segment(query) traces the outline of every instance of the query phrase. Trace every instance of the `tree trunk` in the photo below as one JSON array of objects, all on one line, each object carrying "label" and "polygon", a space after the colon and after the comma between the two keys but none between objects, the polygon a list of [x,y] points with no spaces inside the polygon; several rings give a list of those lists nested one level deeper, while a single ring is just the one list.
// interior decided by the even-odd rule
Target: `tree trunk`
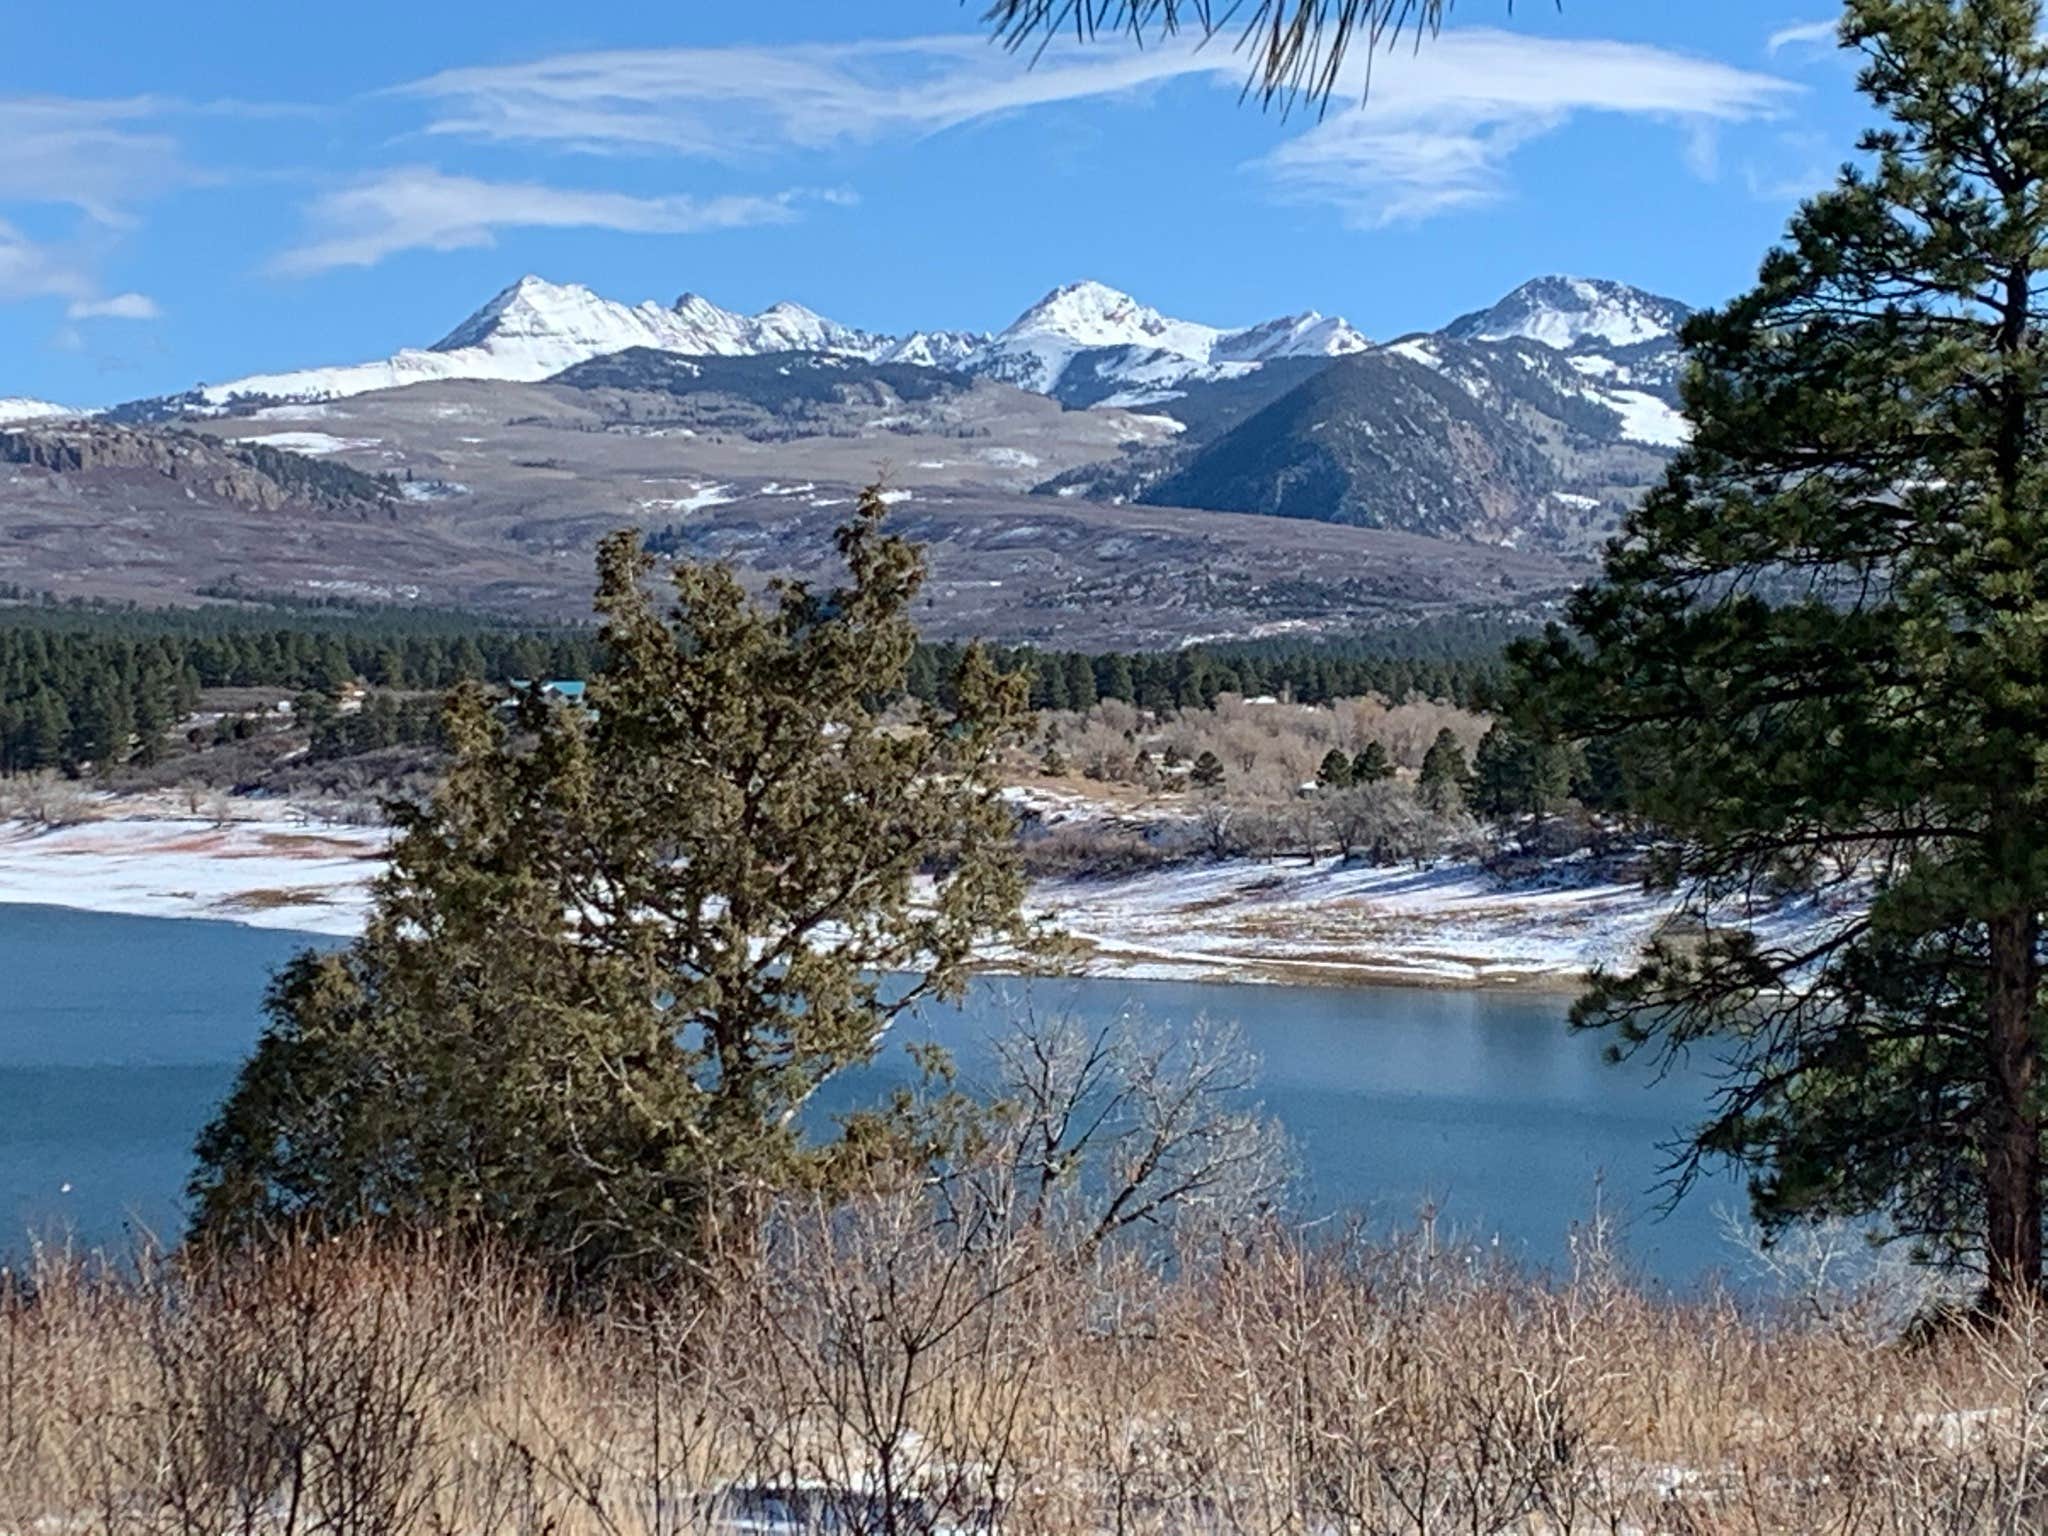
[{"label": "tree trunk", "polygon": [[1989,923],[1988,1070],[1984,1133],[1985,1226],[1988,1270],[1986,1307],[1994,1313],[2004,1313],[2037,1299],[2042,1279],[2041,1124],[2035,1102],[2041,1055],[2035,1033],[2037,915],[2030,910],[1999,915]]}]

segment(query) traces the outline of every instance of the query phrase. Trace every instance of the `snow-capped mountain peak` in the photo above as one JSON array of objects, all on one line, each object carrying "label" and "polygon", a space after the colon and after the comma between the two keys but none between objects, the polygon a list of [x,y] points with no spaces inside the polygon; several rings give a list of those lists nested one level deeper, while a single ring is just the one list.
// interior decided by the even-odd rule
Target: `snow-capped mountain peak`
[{"label": "snow-capped mountain peak", "polygon": [[1044,334],[1061,336],[1083,347],[1145,346],[1204,358],[1221,333],[1216,328],[1169,318],[1125,292],[1091,279],[1058,287],[1028,309],[997,338]]},{"label": "snow-capped mountain peak", "polygon": [[1093,358],[1081,372],[1091,395],[1123,385],[1153,393],[1192,379],[1214,379],[1242,373],[1280,357],[1335,356],[1366,349],[1367,341],[1347,323],[1312,311],[1238,330],[1169,317],[1121,290],[1087,279],[1054,289],[995,337],[969,363],[970,368],[1030,389],[1062,395],[1062,383],[1076,383],[1075,366],[1082,353],[1112,354]]},{"label": "snow-capped mountain peak", "polygon": [[984,333],[945,330],[929,331],[919,330],[898,340],[878,356],[877,361],[954,370],[967,368],[992,339]]},{"label": "snow-capped mountain peak", "polygon": [[486,344],[492,337],[502,335],[534,336],[572,333],[604,326],[619,307],[580,285],[558,285],[528,274],[499,292],[429,350],[445,353]]},{"label": "snow-capped mountain peak", "polygon": [[1265,362],[1279,357],[1338,356],[1369,350],[1371,343],[1342,317],[1327,317],[1312,309],[1221,336],[1211,354],[1217,361]]},{"label": "snow-capped mountain peak", "polygon": [[894,337],[860,331],[829,319],[798,303],[786,300],[776,302],[753,317],[749,323],[751,351],[790,350],[836,352],[874,359],[894,345]]},{"label": "snow-capped mountain peak", "polygon": [[1617,281],[1552,275],[1525,282],[1489,308],[1461,316],[1442,332],[1455,339],[1491,342],[1524,339],[1565,351],[1583,346],[1626,347],[1673,338],[1691,313],[1687,306]]}]

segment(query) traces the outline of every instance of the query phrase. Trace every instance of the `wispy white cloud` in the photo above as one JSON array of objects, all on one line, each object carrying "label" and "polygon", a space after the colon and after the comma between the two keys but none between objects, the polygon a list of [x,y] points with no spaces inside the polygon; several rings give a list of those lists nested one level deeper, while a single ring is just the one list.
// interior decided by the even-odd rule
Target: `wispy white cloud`
[{"label": "wispy white cloud", "polygon": [[[734,158],[933,133],[1037,107],[1131,93],[1179,78],[1208,76],[1237,88],[1244,80],[1245,60],[1227,47],[1201,47],[1184,36],[1141,51],[1124,43],[1054,52],[1034,66],[977,38],[947,36],[831,47],[642,50],[563,55],[523,64],[456,69],[399,88],[403,94],[432,103],[431,133],[585,153]],[[1475,28],[1450,30],[1376,75],[1367,94],[1360,60],[1329,115],[1257,163],[1283,196],[1336,203],[1354,223],[1373,224],[1414,219],[1498,197],[1514,150],[1585,112],[1604,112],[1672,122],[1686,128],[1679,153],[1698,174],[1714,170],[1714,125],[1765,116],[1794,89],[1786,81],[1654,47],[1592,40],[1556,40]]]},{"label": "wispy white cloud", "polygon": [[[141,293],[104,296],[96,273],[108,247],[138,226],[140,205],[163,190],[191,179],[173,136],[163,130],[159,120],[174,106],[148,97],[105,100],[43,96],[0,96],[0,211],[70,210],[70,228],[54,239],[45,232],[32,237],[0,217],[0,302],[55,299],[67,301],[69,318],[154,318],[155,305]],[[45,231],[51,222],[46,216],[36,221]]]},{"label": "wispy white cloud", "polygon": [[72,207],[103,226],[121,227],[132,223],[135,204],[185,177],[176,141],[154,124],[166,110],[165,104],[149,98],[95,100],[40,96],[0,96],[0,202]]},{"label": "wispy white cloud", "polygon": [[5,221],[0,219],[0,302],[55,298],[83,301],[90,298],[94,288],[75,255],[50,244],[33,240]]},{"label": "wispy white cloud", "polygon": [[1770,34],[1766,43],[1766,51],[1769,56],[1775,57],[1789,50],[1831,50],[1839,46],[1838,21],[1826,20],[1791,24],[1780,28]]},{"label": "wispy white cloud", "polygon": [[420,249],[442,251],[493,245],[500,231],[520,228],[597,229],[644,234],[681,234],[791,221],[804,194],[790,191],[769,196],[643,196],[571,189],[530,182],[500,182],[446,174],[427,166],[393,169],[318,198],[308,211],[309,237],[273,262],[274,271],[301,276],[337,268],[371,266],[399,252]]},{"label": "wispy white cloud", "polygon": [[1517,148],[1585,114],[1602,114],[1675,125],[1681,156],[1696,175],[1713,174],[1715,135],[1720,126],[1772,116],[1780,111],[1798,88],[1774,77],[1650,46],[1597,40],[1553,40],[1484,29],[1449,31],[1395,68],[1380,71],[1363,105],[1331,115],[1260,161],[1285,196],[1338,206],[1350,222],[1366,227],[1411,221],[1496,200],[1508,191],[1508,164]]},{"label": "wispy white cloud", "polygon": [[567,54],[522,64],[453,69],[401,87],[396,92],[434,103],[430,133],[595,153],[661,153],[728,159],[775,149],[815,149],[890,135],[929,133],[1016,110],[1128,91],[1182,75],[1224,72],[1241,79],[1244,64],[1225,49],[1200,49],[1184,38],[1142,50],[1121,46],[1050,55],[1034,66],[978,37],[941,36],[833,45],[636,50]]},{"label": "wispy white cloud", "polygon": [[147,295],[132,291],[101,298],[73,300],[66,310],[67,318],[75,321],[92,319],[149,320],[160,318],[161,310],[156,301]]}]

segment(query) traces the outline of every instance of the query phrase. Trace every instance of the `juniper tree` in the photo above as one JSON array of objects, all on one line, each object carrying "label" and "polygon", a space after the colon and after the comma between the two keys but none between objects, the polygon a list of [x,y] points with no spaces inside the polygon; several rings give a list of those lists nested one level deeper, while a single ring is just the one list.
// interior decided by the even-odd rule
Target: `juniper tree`
[{"label": "juniper tree", "polygon": [[485,1236],[537,1255],[573,1283],[688,1273],[739,1249],[767,1191],[820,1182],[896,1150],[885,1118],[863,1117],[837,1136],[805,1134],[803,1108],[826,1080],[874,1056],[892,1021],[923,998],[958,996],[977,943],[1022,929],[1014,825],[991,776],[997,750],[1023,719],[1022,684],[968,648],[948,688],[953,708],[893,709],[914,648],[911,608],[925,571],[918,551],[880,528],[885,507],[871,493],[838,538],[850,580],[835,592],[783,583],[757,603],[722,564],[680,564],[666,613],[647,591],[649,564],[630,531],[602,544],[597,592],[607,658],[584,709],[525,698],[512,725],[479,687],[458,690],[446,714],[454,761],[429,805],[395,808],[400,831],[364,937],[339,954],[302,954],[274,982],[266,1032],[199,1147],[196,1233],[242,1241],[297,1222],[393,1221]]},{"label": "juniper tree", "polygon": [[[1602,579],[1572,603],[1572,629],[1522,653],[1542,715],[1604,740],[1626,767],[1641,810],[1673,833],[1692,921],[1667,933],[1635,974],[1600,979],[1578,1017],[1616,1030],[1619,1047],[1678,1052],[1705,1041],[1731,1065],[1714,1113],[1694,1138],[1680,1178],[1717,1153],[1749,1164],[1755,1210],[1772,1231],[1807,1217],[1878,1215],[1940,1257],[1981,1265],[1994,1308],[2037,1292],[2041,1278],[2040,914],[2048,904],[2048,656],[2048,339],[2040,273],[2048,262],[2048,65],[2039,0],[1849,0],[1841,37],[1864,55],[1859,86],[1887,119],[1861,141],[1865,159],[1801,209],[1750,293],[1689,325],[1691,442],[1611,547]],[[1764,928],[1752,921],[1752,897],[1787,887],[1841,886],[1850,916]]]}]

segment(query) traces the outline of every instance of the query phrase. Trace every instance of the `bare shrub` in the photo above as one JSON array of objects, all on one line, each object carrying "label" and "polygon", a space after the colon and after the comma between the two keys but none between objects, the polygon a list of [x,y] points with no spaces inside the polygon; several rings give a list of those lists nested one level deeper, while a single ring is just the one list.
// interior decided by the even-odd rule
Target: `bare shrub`
[{"label": "bare shrub", "polygon": [[1017,767],[1035,776],[1050,748],[1060,761],[1093,780],[1153,790],[1172,789],[1180,778],[1161,771],[1161,764],[1186,764],[1211,751],[1224,763],[1230,797],[1243,802],[1282,800],[1316,777],[1318,765],[1333,746],[1353,756],[1377,741],[1396,765],[1412,774],[1440,730],[1450,728],[1472,752],[1490,724],[1487,717],[1438,702],[1414,701],[1391,707],[1375,697],[1347,699],[1325,706],[1251,701],[1226,693],[1210,709],[1185,709],[1159,717],[1112,699],[1081,713],[1056,712],[1040,716],[1040,739],[1022,752]]},{"label": "bare shrub", "polygon": [[53,771],[0,778],[0,821],[19,821],[34,826],[54,829],[90,821],[99,815],[97,801],[83,786]]},{"label": "bare shrub", "polygon": [[1024,869],[1034,878],[1126,876],[1164,867],[1187,857],[1191,851],[1189,840],[1167,838],[1107,822],[1072,822],[1053,827],[1040,836],[1026,838],[1022,846]]},{"label": "bare shrub", "polygon": [[[1372,1532],[2019,1533],[2048,1520],[2048,1336],[2042,1316],[1951,1323],[1902,1337],[1856,1286],[1786,1310],[1714,1295],[1678,1302],[1633,1283],[1594,1233],[1565,1274],[1539,1279],[1433,1238],[1302,1230],[1237,1198],[1184,1202],[1099,1238],[1134,1173],[1158,1192],[1188,1187],[1169,1167],[1217,1169],[1222,1122],[1187,1068],[1141,1037],[1128,1048],[1032,1023],[1003,1072],[1020,1104],[992,1144],[928,1181],[876,1178],[783,1201],[759,1263],[722,1295],[626,1296],[595,1312],[564,1313],[518,1269],[483,1254],[364,1239],[114,1268],[51,1252],[0,1278],[0,1529],[89,1531],[116,1536],[545,1533],[555,1536],[680,1536],[709,1531],[1253,1533]],[[1066,1167],[1086,1145],[1111,1149],[1094,1179]]]}]

